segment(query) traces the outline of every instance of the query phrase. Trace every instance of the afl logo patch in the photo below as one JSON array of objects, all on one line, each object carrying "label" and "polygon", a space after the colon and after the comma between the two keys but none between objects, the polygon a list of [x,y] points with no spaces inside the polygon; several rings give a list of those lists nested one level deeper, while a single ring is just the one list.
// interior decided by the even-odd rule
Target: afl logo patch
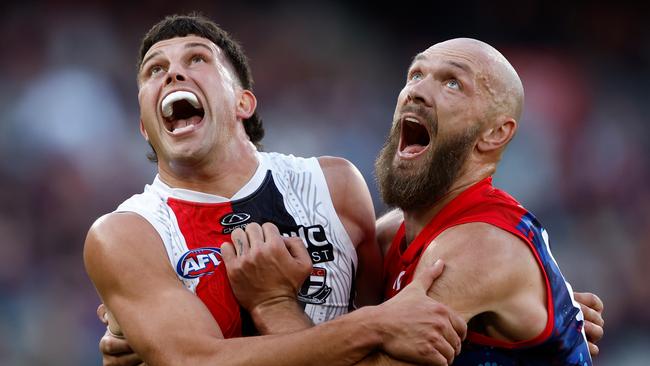
[{"label": "afl logo patch", "polygon": [[249,214],[241,212],[232,212],[222,217],[220,222],[224,226],[233,226],[241,224],[249,220],[251,216]]},{"label": "afl logo patch", "polygon": [[182,277],[187,279],[191,279],[214,273],[221,261],[220,249],[218,248],[205,247],[191,250],[182,255],[182,256],[177,263],[176,270],[177,274]]}]

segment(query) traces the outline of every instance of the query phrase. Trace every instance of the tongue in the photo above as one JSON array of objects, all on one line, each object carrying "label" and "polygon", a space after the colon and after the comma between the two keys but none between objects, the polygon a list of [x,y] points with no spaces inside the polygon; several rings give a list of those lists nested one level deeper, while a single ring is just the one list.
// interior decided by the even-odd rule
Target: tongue
[{"label": "tongue", "polygon": [[405,153],[411,154],[415,154],[419,153],[424,150],[425,146],[424,146],[417,144],[412,144],[414,145],[409,145],[405,147],[402,151]]},{"label": "tongue", "polygon": [[174,120],[172,123],[172,134],[178,134],[193,129],[195,125],[199,123],[202,117],[198,116],[192,116],[191,118],[185,119]]}]

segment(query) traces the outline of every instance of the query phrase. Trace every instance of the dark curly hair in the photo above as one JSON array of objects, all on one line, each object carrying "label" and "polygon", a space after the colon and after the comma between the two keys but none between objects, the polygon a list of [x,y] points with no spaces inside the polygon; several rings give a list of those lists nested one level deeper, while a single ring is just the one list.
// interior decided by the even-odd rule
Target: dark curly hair
[{"label": "dark curly hair", "polygon": [[[153,26],[146,34],[141,42],[136,69],[140,70],[145,55],[152,46],[161,41],[177,37],[182,37],[193,35],[208,39],[218,46],[226,55],[236,73],[243,88],[252,91],[253,79],[248,60],[241,46],[224,30],[220,28],[217,24],[198,13],[191,13],[187,15],[174,15],[168,16]],[[243,121],[245,130],[251,141],[260,149],[264,131],[262,121],[256,111],[251,117]],[[154,150],[148,157],[151,161],[158,161]]]}]

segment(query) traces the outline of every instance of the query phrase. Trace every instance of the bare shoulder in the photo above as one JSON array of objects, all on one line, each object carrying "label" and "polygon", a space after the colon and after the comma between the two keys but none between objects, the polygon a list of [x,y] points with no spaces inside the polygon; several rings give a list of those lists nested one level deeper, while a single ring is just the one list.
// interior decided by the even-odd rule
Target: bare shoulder
[{"label": "bare shoulder", "polygon": [[365,240],[370,234],[374,238],[374,231],[375,219],[374,208],[367,184],[359,170],[350,162],[343,158],[327,156],[321,156],[318,160],[325,177],[334,207],[354,244],[357,245]]},{"label": "bare shoulder", "polygon": [[531,269],[536,273],[538,270],[534,254],[525,242],[513,234],[495,226],[485,223],[475,222],[455,226],[446,230],[434,239],[423,255],[423,259],[430,261],[441,257],[447,263],[446,271],[461,271],[469,274],[473,283],[493,284],[498,285],[507,282],[512,284],[522,277],[520,275]]},{"label": "bare shoulder", "polygon": [[85,241],[84,252],[92,253],[95,251],[109,252],[133,249],[134,243],[139,242],[147,238],[158,237],[155,229],[143,218],[135,213],[125,212],[114,212],[105,215],[97,219],[90,228]]},{"label": "bare shoulder", "polygon": [[134,213],[114,213],[101,216],[91,227],[86,238],[84,248],[84,262],[89,275],[97,287],[111,287],[120,283],[115,278],[128,278],[131,272],[138,272],[140,268],[159,268],[166,271],[167,267],[171,268],[166,260],[166,254],[161,239],[153,227],[142,217]]},{"label": "bare shoulder", "polygon": [[86,243],[93,245],[115,245],[119,246],[121,243],[110,239],[117,237],[136,235],[144,229],[143,236],[155,231],[151,225],[143,218],[137,214],[130,212],[114,212],[105,215],[97,219],[93,224],[89,230]]},{"label": "bare shoulder", "polygon": [[516,341],[530,339],[541,333],[547,323],[547,313],[545,305],[546,289],[542,271],[531,248],[518,236],[492,225],[484,223],[469,223],[456,226],[446,230],[433,240],[423,254],[418,267],[430,265],[437,259],[443,259],[445,263],[444,272],[431,288],[429,295],[455,309],[468,321],[475,317],[481,321],[488,321],[484,326],[490,331],[488,335],[505,340]]},{"label": "bare shoulder", "polygon": [[490,224],[479,222],[473,222],[452,227],[442,232],[432,243],[431,247],[444,252],[469,258],[483,258],[490,261],[495,261],[495,264],[502,263],[506,263],[524,253],[532,254],[526,243],[521,240],[520,238],[509,232]]},{"label": "bare shoulder", "polygon": [[354,179],[360,179],[365,183],[363,177],[355,165],[345,158],[330,156],[322,156],[318,157],[318,161],[324,173],[329,185],[331,181]]}]

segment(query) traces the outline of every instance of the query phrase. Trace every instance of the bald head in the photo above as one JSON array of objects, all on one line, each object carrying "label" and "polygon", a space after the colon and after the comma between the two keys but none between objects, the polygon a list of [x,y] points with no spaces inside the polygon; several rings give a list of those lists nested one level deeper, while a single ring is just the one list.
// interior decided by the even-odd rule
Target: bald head
[{"label": "bald head", "polygon": [[523,85],[516,71],[506,58],[495,48],[484,42],[469,38],[457,38],[435,44],[424,52],[441,52],[448,53],[462,57],[471,58],[472,63],[477,66],[476,72],[481,92],[487,93],[488,109],[496,115],[506,115],[518,121],[522,112],[524,97]]}]

